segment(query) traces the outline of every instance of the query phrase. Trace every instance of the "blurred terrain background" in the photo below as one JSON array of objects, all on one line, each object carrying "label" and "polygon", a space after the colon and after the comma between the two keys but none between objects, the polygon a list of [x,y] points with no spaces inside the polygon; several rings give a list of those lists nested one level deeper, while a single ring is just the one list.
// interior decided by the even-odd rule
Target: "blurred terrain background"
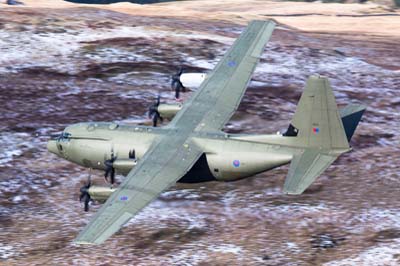
[{"label": "blurred terrain background", "polygon": [[[133,0],[129,1],[119,0],[65,0],[67,1],[76,3],[95,4],[111,4],[121,2],[129,2],[139,4],[149,4],[166,2],[170,2],[175,1],[173,0]],[[323,0],[320,2],[327,3],[364,3],[368,1],[369,0]],[[397,0],[370,0],[371,2],[390,5],[393,4],[400,6],[400,2]],[[314,0],[290,0],[288,1],[303,2],[317,2]],[[174,0],[176,1],[185,1],[187,0]]]},{"label": "blurred terrain background", "polygon": [[[25,0],[23,6],[0,5],[0,265],[212,265],[400,265],[400,158],[400,60],[400,13],[392,3],[317,3],[229,0],[214,1],[208,0],[171,2],[149,5],[118,3],[107,5],[82,5],[59,0]],[[144,124],[148,123],[146,112],[159,93],[164,101],[173,101],[173,93],[170,89],[170,77],[181,66],[187,71],[206,72],[211,70],[251,19],[275,19],[278,25],[267,47],[238,111],[226,127],[228,132],[271,133],[287,129],[307,77],[316,73],[330,77],[339,106],[352,102],[363,102],[368,108],[351,144],[355,150],[339,158],[302,196],[284,196],[281,190],[288,167],[284,167],[247,179],[231,183],[178,184],[146,208],[119,233],[101,246],[75,247],[71,242],[100,205],[94,204],[89,213],[84,213],[78,199],[79,189],[87,177],[87,170],[57,158],[45,150],[49,133],[61,131],[69,124],[84,121],[112,121]],[[103,172],[94,172],[95,183],[103,183]]]}]

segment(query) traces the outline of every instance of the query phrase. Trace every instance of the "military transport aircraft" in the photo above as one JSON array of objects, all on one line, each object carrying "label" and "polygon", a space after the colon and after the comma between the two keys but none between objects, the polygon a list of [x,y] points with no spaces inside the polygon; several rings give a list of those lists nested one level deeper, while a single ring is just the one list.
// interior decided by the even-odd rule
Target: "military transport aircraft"
[{"label": "military transport aircraft", "polygon": [[90,182],[81,189],[81,199],[85,199],[85,207],[91,199],[107,199],[105,203],[74,241],[81,244],[100,244],[111,236],[162,192],[178,182],[200,182],[213,180],[230,181],[251,176],[282,165],[290,163],[290,168],[282,191],[289,194],[300,194],[340,155],[351,150],[349,142],[365,108],[361,105],[349,105],[339,113],[332,90],[327,79],[319,76],[311,76],[308,80],[291,123],[286,133],[279,135],[264,135],[228,134],[220,131],[236,110],[240,102],[265,46],[271,35],[275,26],[274,21],[252,21],[190,99],[185,102],[169,124],[163,127],[128,126],[116,123],[81,123],[68,126],[58,138],[48,142],[48,150],[63,158],[88,168],[105,170],[113,183],[115,171],[127,176],[118,187],[91,187]]}]

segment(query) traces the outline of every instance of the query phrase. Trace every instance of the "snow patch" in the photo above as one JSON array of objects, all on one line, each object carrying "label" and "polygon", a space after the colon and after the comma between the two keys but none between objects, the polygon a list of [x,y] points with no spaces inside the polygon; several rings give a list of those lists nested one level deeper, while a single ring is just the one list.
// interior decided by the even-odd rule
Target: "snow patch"
[{"label": "snow patch", "polygon": [[12,202],[17,203],[28,200],[29,198],[28,196],[24,195],[16,195],[18,196],[14,196],[12,199]]},{"label": "snow patch", "polygon": [[296,243],[292,242],[287,242],[286,244],[288,249],[295,253],[300,253],[301,251],[301,249]]},{"label": "snow patch", "polygon": [[174,254],[170,260],[169,261],[170,265],[177,265],[188,266],[197,265],[201,262],[208,258],[208,256],[204,249],[196,249],[195,253],[191,250],[188,250],[182,249],[183,250],[178,253]]},{"label": "snow patch", "polygon": [[383,230],[392,228],[400,226],[400,209],[388,209],[372,208],[366,210],[362,212],[351,220],[355,220],[360,223],[366,225],[368,224],[373,225],[374,230]]},{"label": "snow patch", "polygon": [[[184,200],[176,203],[172,202],[165,203],[160,200],[156,200],[145,208],[140,212],[124,226],[128,226],[134,224],[138,225],[147,223],[147,221],[152,221],[156,220],[161,221],[169,221],[173,220],[183,224],[187,226],[187,229],[208,229],[207,217],[206,215],[198,214],[194,215],[185,208],[179,208],[180,205],[186,205],[191,204],[191,201]],[[154,224],[154,227],[158,227],[161,228],[167,224],[161,222]],[[163,195],[168,192],[164,192]]]},{"label": "snow patch", "polygon": [[29,140],[29,134],[23,133],[16,133],[2,132],[0,135],[0,151],[2,151],[0,154],[0,166],[10,166],[9,162],[11,162],[14,158],[23,154],[23,151],[28,149],[32,147],[32,143]]},{"label": "snow patch", "polygon": [[195,66],[206,69],[211,70],[215,67],[219,60],[211,60],[213,61],[202,60],[188,56],[189,57],[185,57],[185,59],[187,62],[193,66]]},{"label": "snow patch", "polygon": [[212,245],[208,247],[208,250],[215,252],[228,253],[239,254],[242,252],[242,248],[238,246],[231,244],[222,244],[220,245]]},{"label": "snow patch", "polygon": [[181,190],[169,191],[162,193],[162,196],[163,198],[178,199],[195,200],[200,198],[200,196],[196,191],[195,189],[183,189]]},{"label": "snow patch", "polygon": [[333,261],[323,264],[323,266],[365,266],[376,265],[395,266],[399,266],[400,243],[400,239],[390,244],[382,244],[378,246],[369,249],[353,257],[348,258],[341,260]]},{"label": "snow patch", "polygon": [[[0,59],[0,73],[12,72],[16,72],[23,68],[38,67],[52,68],[61,72],[65,72],[72,74],[79,72],[75,60],[79,60],[81,56],[79,53],[83,43],[88,43],[104,39],[121,38],[158,38],[162,37],[193,38],[209,40],[224,43],[231,43],[234,39],[217,35],[196,33],[171,31],[170,29],[158,29],[144,26],[138,27],[121,26],[111,29],[103,29],[100,34],[98,30],[87,28],[76,31],[70,30],[64,33],[55,33],[37,34],[32,31],[17,32],[13,32],[5,30],[0,30],[0,49],[7,51],[3,53]],[[114,48],[105,48],[94,53],[87,52],[84,56],[89,60],[109,63],[123,61],[148,61],[149,58],[126,51],[122,51]]]},{"label": "snow patch", "polygon": [[7,259],[12,257],[16,255],[16,252],[14,247],[9,245],[5,245],[1,243],[0,244],[0,259]]}]

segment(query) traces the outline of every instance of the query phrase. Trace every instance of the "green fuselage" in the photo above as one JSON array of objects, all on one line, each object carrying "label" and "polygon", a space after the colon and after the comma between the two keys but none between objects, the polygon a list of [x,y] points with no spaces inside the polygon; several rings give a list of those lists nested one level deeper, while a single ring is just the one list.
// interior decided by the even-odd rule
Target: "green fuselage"
[{"label": "green fuselage", "polygon": [[[264,171],[289,163],[296,149],[289,146],[288,139],[279,135],[232,135],[224,133],[207,133],[201,132],[196,135],[194,139],[197,145],[203,148],[204,154],[187,174],[179,181],[193,183],[213,180],[230,181],[251,176]],[[63,137],[48,142],[48,147],[50,151],[67,160],[82,166],[95,169],[105,170],[105,160],[110,159],[112,151],[117,157],[114,163],[117,172],[123,175],[127,174],[143,156],[157,138],[161,135],[175,129],[166,127],[160,128],[137,126],[120,125],[113,123],[80,123],[68,127],[64,130]],[[129,154],[134,150],[136,158],[130,158]]]}]

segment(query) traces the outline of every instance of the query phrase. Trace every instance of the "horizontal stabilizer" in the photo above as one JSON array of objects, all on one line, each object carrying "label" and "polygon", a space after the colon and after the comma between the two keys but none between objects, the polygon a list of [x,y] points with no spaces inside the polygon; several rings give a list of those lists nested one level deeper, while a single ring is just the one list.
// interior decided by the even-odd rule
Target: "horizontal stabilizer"
[{"label": "horizontal stabilizer", "polygon": [[366,106],[361,104],[350,104],[348,105],[342,109],[340,109],[340,113],[342,120],[347,139],[350,142],[351,139],[359,122],[360,122],[362,116],[366,108]]},{"label": "horizontal stabilizer", "polygon": [[301,153],[294,156],[291,162],[289,172],[286,178],[284,186],[283,191],[288,194],[301,194],[315,181],[317,177],[335,161],[338,156],[336,155],[322,154],[319,150],[313,149],[306,149]]}]

